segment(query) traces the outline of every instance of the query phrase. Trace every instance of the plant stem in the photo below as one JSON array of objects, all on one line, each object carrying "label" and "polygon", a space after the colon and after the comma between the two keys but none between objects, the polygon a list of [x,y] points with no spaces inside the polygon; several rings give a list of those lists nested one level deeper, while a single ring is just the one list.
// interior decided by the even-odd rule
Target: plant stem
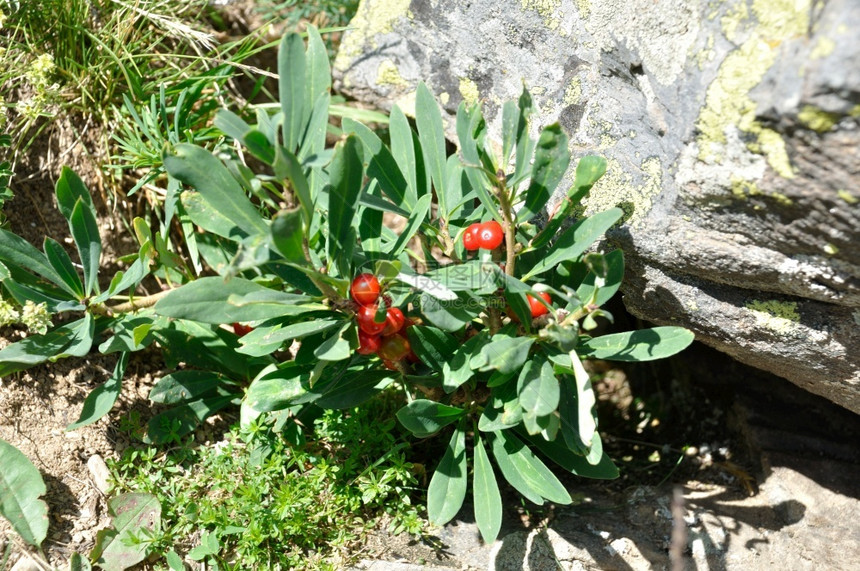
[{"label": "plant stem", "polygon": [[502,217],[504,222],[503,229],[505,233],[506,257],[506,262],[505,271],[508,276],[513,277],[515,268],[516,250],[515,225],[513,209],[507,190],[503,173],[500,173],[497,189],[497,194],[499,199]]},{"label": "plant stem", "polygon": [[133,299],[127,302],[114,306],[108,306],[101,304],[93,306],[90,308],[93,313],[100,315],[112,315],[118,313],[127,313],[134,312],[138,310],[154,306],[158,301],[172,291],[172,289],[167,289],[139,299]]}]

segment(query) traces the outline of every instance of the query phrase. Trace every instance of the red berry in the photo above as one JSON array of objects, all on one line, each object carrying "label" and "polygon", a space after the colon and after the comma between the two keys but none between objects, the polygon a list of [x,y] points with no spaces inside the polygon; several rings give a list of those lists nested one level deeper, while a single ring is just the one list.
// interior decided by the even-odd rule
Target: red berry
[{"label": "red berry", "polygon": [[500,246],[503,240],[503,230],[500,224],[494,220],[491,220],[480,225],[478,232],[478,244],[480,248],[492,250]]},{"label": "red berry", "polygon": [[356,352],[363,355],[370,355],[376,353],[379,349],[381,338],[379,335],[370,335],[361,330],[358,331],[359,346]]},{"label": "red berry", "polygon": [[399,369],[398,368],[395,362],[385,359],[383,359],[383,364],[387,369],[396,371]]},{"label": "red berry", "polygon": [[253,331],[253,327],[235,322],[231,324],[234,332],[237,336],[241,337]]},{"label": "red berry", "polygon": [[363,306],[374,304],[378,300],[380,292],[380,285],[376,277],[369,273],[361,273],[353,281],[350,288],[350,293],[353,300],[357,303]]},{"label": "red berry", "polygon": [[357,320],[360,330],[370,335],[379,335],[386,326],[386,321],[378,322],[375,319],[378,309],[378,305],[364,305],[359,308],[357,315]]},{"label": "red berry", "polygon": [[385,326],[381,335],[388,336],[398,332],[403,328],[406,320],[402,311],[398,308],[391,308],[387,310]]},{"label": "red berry", "polygon": [[464,246],[467,251],[473,251],[480,248],[478,236],[481,224],[473,223],[466,229],[462,237]]},{"label": "red berry", "polygon": [[377,354],[383,359],[391,361],[399,361],[408,355],[411,349],[409,341],[403,337],[395,334],[387,337],[383,337]]},{"label": "red berry", "polygon": [[[538,317],[548,313],[548,308],[539,302],[536,298],[529,294],[527,294],[527,298],[530,308],[532,317]],[[551,303],[551,297],[549,293],[545,292],[539,292],[538,295],[548,303]]]}]

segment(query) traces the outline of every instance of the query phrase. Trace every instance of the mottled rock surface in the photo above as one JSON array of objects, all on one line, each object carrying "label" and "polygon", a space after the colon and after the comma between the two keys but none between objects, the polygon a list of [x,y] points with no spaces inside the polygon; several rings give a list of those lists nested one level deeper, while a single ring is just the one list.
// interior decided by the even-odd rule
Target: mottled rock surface
[{"label": "mottled rock surface", "polygon": [[499,131],[501,102],[518,96],[524,82],[535,97],[538,127],[558,120],[569,134],[573,155],[602,154],[609,162],[608,174],[591,190],[587,213],[621,205],[627,214],[624,224],[611,232],[610,239],[624,249],[629,266],[624,300],[631,313],[653,322],[689,326],[701,340],[745,362],[779,375],[860,413],[860,147],[860,5],[852,0],[727,0],[723,1],[685,0],[364,0],[335,62],[340,89],[358,98],[388,108],[394,103],[409,111],[417,81],[425,81],[452,117],[460,101],[481,101],[492,130]]}]

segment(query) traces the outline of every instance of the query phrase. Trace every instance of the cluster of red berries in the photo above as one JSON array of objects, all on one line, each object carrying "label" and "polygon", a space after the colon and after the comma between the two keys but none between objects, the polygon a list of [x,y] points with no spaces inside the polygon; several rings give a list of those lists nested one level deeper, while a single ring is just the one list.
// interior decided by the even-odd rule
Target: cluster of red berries
[{"label": "cluster of red berries", "polygon": [[464,247],[468,251],[473,251],[479,249],[493,250],[499,247],[503,241],[503,230],[500,224],[494,220],[482,223],[474,223],[467,227],[462,238]]},{"label": "cluster of red berries", "polygon": [[389,306],[385,311],[385,321],[377,321],[376,317],[379,312],[380,285],[374,274],[362,273],[353,280],[350,289],[351,298],[358,306],[356,317],[359,329],[358,334],[359,342],[358,353],[364,355],[377,354],[389,368],[396,368],[393,363],[414,355],[404,331],[411,323],[405,316],[401,309]]}]

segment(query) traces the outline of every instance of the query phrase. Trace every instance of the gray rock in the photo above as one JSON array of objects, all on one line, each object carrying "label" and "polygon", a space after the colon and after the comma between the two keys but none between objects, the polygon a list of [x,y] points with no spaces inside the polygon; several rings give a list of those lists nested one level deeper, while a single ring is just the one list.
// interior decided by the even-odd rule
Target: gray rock
[{"label": "gray rock", "polygon": [[451,119],[461,101],[482,101],[492,133],[499,134],[501,102],[517,97],[525,82],[539,111],[535,128],[558,120],[569,134],[573,155],[602,154],[610,166],[587,200],[588,214],[620,204],[626,212],[625,223],[610,233],[610,240],[624,249],[629,265],[624,300],[631,313],[655,323],[685,325],[701,340],[747,363],[774,373],[860,413],[860,169],[860,25],[860,4],[851,0],[781,2],[726,0],[473,0],[364,0],[334,64],[340,90],[384,108],[396,103],[409,112],[417,82],[426,81]]}]

